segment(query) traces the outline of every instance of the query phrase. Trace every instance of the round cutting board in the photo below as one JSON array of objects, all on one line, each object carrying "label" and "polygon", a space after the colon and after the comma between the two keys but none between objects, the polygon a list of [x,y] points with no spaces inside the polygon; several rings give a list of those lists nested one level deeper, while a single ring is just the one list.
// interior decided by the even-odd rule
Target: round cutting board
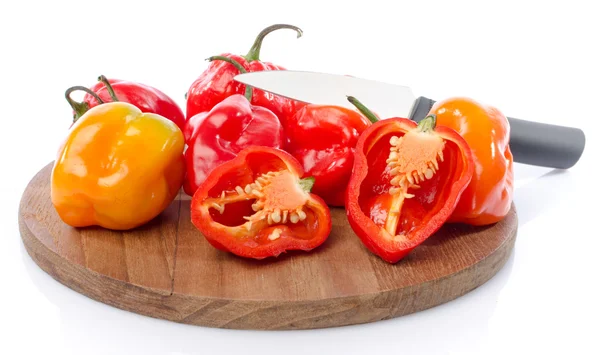
[{"label": "round cutting board", "polygon": [[517,217],[514,206],[504,220],[485,228],[449,223],[397,264],[389,264],[367,251],[349,226],[343,209],[332,209],[332,232],[326,243],[312,252],[291,252],[274,259],[258,261],[240,258],[213,248],[190,222],[190,198],[182,192],[163,213],[145,226],[126,232],[111,231],[100,228],[72,228],[61,221],[51,204],[50,195],[50,175],[53,164],[48,164],[32,179],[23,194],[20,207],[19,221],[22,238],[29,255],[42,269],[64,285],[91,298],[116,307],[149,316],[184,323],[213,327],[247,329],[296,329],[319,328],[370,322],[400,316],[429,308],[457,298],[489,280],[505,263],[514,245],[517,232]]}]

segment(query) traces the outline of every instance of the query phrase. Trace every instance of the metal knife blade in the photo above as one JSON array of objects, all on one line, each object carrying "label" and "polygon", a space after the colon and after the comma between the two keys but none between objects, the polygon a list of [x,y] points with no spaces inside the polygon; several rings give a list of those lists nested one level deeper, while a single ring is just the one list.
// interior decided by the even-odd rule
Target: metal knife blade
[{"label": "metal knife blade", "polygon": [[[305,71],[277,70],[245,73],[237,75],[233,80],[277,95],[312,104],[333,105],[354,108],[347,100],[347,96],[354,96],[383,119],[393,117],[403,117],[418,121],[427,115],[435,101],[422,96],[416,98],[409,87],[341,75]],[[583,152],[585,145],[585,135],[581,129],[547,124],[507,117],[510,127],[510,146],[515,162],[533,165],[563,169],[567,169],[576,164]]]},{"label": "metal knife blade", "polygon": [[249,86],[281,96],[306,103],[326,105],[334,105],[351,108],[355,107],[347,101],[346,95],[354,96],[367,106],[371,108],[381,117],[408,117],[413,107],[416,98],[409,87],[391,84],[377,81],[341,75],[303,71],[284,70],[286,71],[271,71],[251,72],[238,75],[233,79]]}]

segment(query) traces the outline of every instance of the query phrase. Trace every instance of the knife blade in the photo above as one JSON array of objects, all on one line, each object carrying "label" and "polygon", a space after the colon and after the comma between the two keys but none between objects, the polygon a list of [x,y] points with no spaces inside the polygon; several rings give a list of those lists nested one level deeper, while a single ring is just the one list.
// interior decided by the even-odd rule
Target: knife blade
[{"label": "knife blade", "polygon": [[262,71],[260,72],[252,72],[236,76],[234,80],[271,93],[306,103],[325,105],[335,105],[354,109],[355,108],[342,93],[356,97],[368,107],[373,108],[380,117],[408,117],[416,98],[409,87],[379,82],[374,80],[360,79],[349,76],[301,71]]},{"label": "knife blade", "polygon": [[[423,96],[416,97],[409,87],[345,75],[293,70],[268,71],[250,72],[237,75],[233,80],[273,94],[309,104],[332,105],[354,108],[347,100],[348,95],[354,96],[383,118],[398,117],[409,118],[418,122],[428,114],[435,101]],[[561,169],[568,169],[575,165],[582,155],[585,145],[585,133],[578,128],[554,125],[507,117],[510,125],[510,148],[515,162],[531,165]]]}]

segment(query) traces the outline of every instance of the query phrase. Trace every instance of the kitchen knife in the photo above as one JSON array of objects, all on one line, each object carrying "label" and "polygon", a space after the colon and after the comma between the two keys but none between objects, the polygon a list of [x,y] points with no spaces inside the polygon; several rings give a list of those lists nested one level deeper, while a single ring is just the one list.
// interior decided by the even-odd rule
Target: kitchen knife
[{"label": "kitchen knife", "polygon": [[[311,104],[335,105],[351,108],[355,107],[347,101],[348,94],[355,97],[383,118],[396,117],[409,118],[417,122],[425,117],[435,102],[434,100],[421,96],[417,98],[408,87],[350,76],[303,71],[281,70],[252,72],[237,75],[234,79],[243,84],[284,97]],[[576,164],[583,152],[585,144],[585,136],[582,129],[546,124],[508,117],[510,128],[510,147],[515,162],[532,165],[563,169],[567,169]]]}]

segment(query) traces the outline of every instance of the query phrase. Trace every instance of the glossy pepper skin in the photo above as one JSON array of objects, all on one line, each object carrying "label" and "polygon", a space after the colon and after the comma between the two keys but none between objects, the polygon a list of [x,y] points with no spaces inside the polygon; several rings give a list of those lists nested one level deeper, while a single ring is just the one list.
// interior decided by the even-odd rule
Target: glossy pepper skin
[{"label": "glossy pepper skin", "polygon": [[270,111],[262,107],[251,105],[243,95],[235,95],[229,97],[214,107],[211,111],[199,114],[191,118],[185,132],[186,140],[188,147],[185,153],[186,169],[186,177],[184,183],[184,191],[191,197],[213,168],[234,158],[244,149],[252,145],[267,146],[277,148],[284,148],[284,137],[283,130],[276,116]]},{"label": "glossy pepper skin", "polygon": [[[200,113],[190,118],[184,132],[186,143],[188,147],[185,153],[186,169],[186,177],[184,181],[184,191],[191,196],[195,193],[198,187],[206,178],[212,169],[221,164],[232,159],[244,149],[253,145],[283,148],[285,142],[283,129],[276,115],[269,110],[263,107],[252,105],[249,100],[253,91],[249,87],[244,96],[237,94],[228,97],[208,111]],[[226,61],[243,71],[241,64],[230,58],[217,56],[210,59]]]},{"label": "glossy pepper skin", "polygon": [[[187,106],[186,113],[188,119],[196,114],[208,111],[229,96],[236,94],[243,94],[246,86],[233,80],[233,78],[240,73],[233,65],[223,61],[212,61],[207,68],[191,85],[186,95]],[[257,37],[251,49],[245,56],[228,53],[221,54],[221,56],[228,57],[238,62],[249,72],[276,70],[285,70],[285,68],[269,62],[264,62],[259,59],[263,39],[270,33],[279,29],[291,29],[296,31],[300,38],[302,34],[302,30],[296,26],[281,24],[266,27]],[[285,127],[286,120],[293,115],[302,104],[298,102],[260,90],[254,88],[251,103],[256,105],[264,107],[275,113]]]},{"label": "glossy pepper skin", "polygon": [[417,125],[414,121],[403,118],[389,118],[371,125],[361,136],[357,144],[353,171],[346,196],[346,210],[350,226],[368,249],[389,263],[396,263],[437,231],[449,218],[472,177],[474,168],[471,151],[465,140],[455,130],[435,124],[435,116],[428,116]]},{"label": "glossy pepper skin", "polygon": [[191,207],[191,221],[212,246],[220,250],[232,253],[241,257],[259,259],[278,256],[282,253],[292,250],[310,251],[320,246],[327,240],[332,226],[330,212],[324,200],[309,191],[313,182],[313,178],[301,179],[303,172],[299,163],[290,155],[284,151],[268,147],[255,146],[246,148],[233,159],[216,167],[202,184],[192,198]]},{"label": "glossy pepper skin", "polygon": [[[151,86],[145,84],[119,79],[108,79],[100,75],[99,82],[89,89],[105,102],[109,102],[113,101],[106,84],[107,80],[119,101],[131,103],[145,113],[154,113],[162,116],[172,121],[183,131],[186,120],[184,113],[175,101],[163,92]],[[97,99],[88,92],[74,113],[76,119],[78,118],[89,109],[100,104]]]},{"label": "glossy pepper skin", "polygon": [[462,196],[450,220],[452,222],[460,222],[475,225],[488,225],[502,220],[508,213],[512,204],[514,187],[513,158],[509,145],[510,127],[507,118],[496,108],[484,105],[468,98],[457,97],[438,102],[429,111],[437,116],[438,124],[449,127],[459,132],[472,149],[475,166],[475,173],[471,182]]},{"label": "glossy pepper skin", "polygon": [[370,121],[357,111],[337,106],[311,104],[303,107],[293,116],[285,130],[287,138],[286,150],[294,156],[302,165],[306,175],[315,177],[315,184],[312,191],[323,198],[329,206],[344,206],[346,188],[352,171],[355,149],[359,136],[371,123]]},{"label": "glossy pepper skin", "polygon": [[144,113],[132,104],[121,102],[110,102],[92,108],[76,121],[61,145],[51,174],[51,200],[61,219],[67,224],[74,227],[99,226],[114,230],[127,230],[143,225],[161,213],[173,201],[181,186],[184,175],[184,162],[183,158],[184,140],[182,132],[172,121],[153,113]]}]

